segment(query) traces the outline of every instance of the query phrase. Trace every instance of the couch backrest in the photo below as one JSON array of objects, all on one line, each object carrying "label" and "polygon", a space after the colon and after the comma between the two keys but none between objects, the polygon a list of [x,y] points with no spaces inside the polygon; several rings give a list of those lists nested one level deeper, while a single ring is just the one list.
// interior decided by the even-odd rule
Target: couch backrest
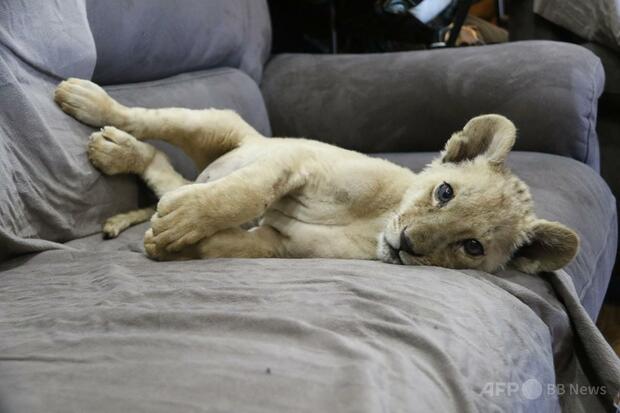
[{"label": "couch backrest", "polygon": [[91,78],[96,62],[96,55],[95,44],[89,28],[84,0],[64,0],[60,2],[46,1],[28,1],[4,0],[0,3],[0,45],[10,52],[35,69],[48,75],[60,78],[72,77]]},{"label": "couch backrest", "polygon": [[225,66],[241,69],[259,83],[262,73],[262,67],[269,55],[271,42],[271,28],[268,8],[265,0],[117,0],[113,2],[97,0],[86,0],[88,18],[97,49],[97,62],[92,80],[101,84],[116,84],[158,79],[186,72]]}]

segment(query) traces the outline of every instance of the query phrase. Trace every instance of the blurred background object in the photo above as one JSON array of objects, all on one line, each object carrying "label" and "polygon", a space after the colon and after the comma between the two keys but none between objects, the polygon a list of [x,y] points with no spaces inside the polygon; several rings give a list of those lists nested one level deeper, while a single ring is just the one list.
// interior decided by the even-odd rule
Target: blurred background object
[{"label": "blurred background object", "polygon": [[508,41],[508,33],[494,24],[503,20],[497,0],[310,0],[292,2],[285,0],[270,0],[270,7],[274,30],[274,52],[355,53],[384,52],[495,43]]}]

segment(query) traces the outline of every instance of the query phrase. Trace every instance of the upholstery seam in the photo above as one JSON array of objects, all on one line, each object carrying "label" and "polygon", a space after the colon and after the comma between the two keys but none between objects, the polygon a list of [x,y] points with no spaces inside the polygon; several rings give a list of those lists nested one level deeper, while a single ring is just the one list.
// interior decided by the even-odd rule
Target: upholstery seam
[{"label": "upholstery seam", "polygon": [[[588,164],[588,159],[590,155],[590,142],[591,140],[593,120],[592,119],[594,111],[594,108],[598,100],[598,97],[595,101],[596,89],[596,82],[595,71],[592,72],[591,79],[591,94],[590,101],[591,101],[589,114],[587,116],[588,125],[588,129],[586,135],[586,146],[585,151],[584,158],[583,162]],[[600,59],[599,62],[600,65]]]},{"label": "upholstery seam", "polygon": [[146,88],[155,85],[159,86],[162,85],[168,85],[182,83],[190,80],[203,79],[205,78],[221,76],[227,73],[233,73],[237,72],[244,73],[237,69],[229,67],[221,67],[223,68],[211,69],[206,69],[207,73],[195,76],[196,77],[186,76],[196,72],[188,72],[171,76],[171,77],[160,79],[123,85],[108,85],[103,87],[112,91],[119,91],[140,88]]}]

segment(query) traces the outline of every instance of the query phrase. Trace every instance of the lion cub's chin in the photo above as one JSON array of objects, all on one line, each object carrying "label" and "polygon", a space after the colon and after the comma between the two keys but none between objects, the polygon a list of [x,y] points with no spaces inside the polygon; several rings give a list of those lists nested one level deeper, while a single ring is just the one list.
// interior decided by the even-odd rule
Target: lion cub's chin
[{"label": "lion cub's chin", "polygon": [[396,248],[392,247],[386,239],[383,233],[379,236],[377,251],[377,258],[381,261],[386,263],[403,265],[404,263],[400,256],[399,252]]}]

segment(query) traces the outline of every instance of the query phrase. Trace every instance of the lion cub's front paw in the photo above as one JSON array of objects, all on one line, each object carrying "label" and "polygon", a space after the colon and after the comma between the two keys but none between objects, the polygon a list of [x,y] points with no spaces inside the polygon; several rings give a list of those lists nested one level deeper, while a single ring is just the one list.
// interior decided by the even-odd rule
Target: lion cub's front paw
[{"label": "lion cub's front paw", "polygon": [[88,147],[88,155],[89,159],[93,165],[107,175],[113,175],[121,173],[130,173],[141,174],[152,160],[156,152],[155,148],[148,144],[139,141],[131,135],[114,127],[106,126],[101,131],[96,132],[91,135]]},{"label": "lion cub's front paw", "polygon": [[101,87],[90,81],[76,78],[69,78],[58,85],[54,93],[54,101],[61,107],[63,111],[84,123],[96,127],[100,127],[112,123],[120,105],[105,92]]},{"label": "lion cub's front paw", "polygon": [[195,244],[202,239],[211,235],[217,231],[216,223],[209,218],[209,209],[213,206],[208,202],[209,194],[208,184],[191,184],[179,188],[164,195],[159,202],[156,214],[152,217],[151,222],[154,236],[152,238],[158,249],[170,252],[177,252],[191,245]]}]

